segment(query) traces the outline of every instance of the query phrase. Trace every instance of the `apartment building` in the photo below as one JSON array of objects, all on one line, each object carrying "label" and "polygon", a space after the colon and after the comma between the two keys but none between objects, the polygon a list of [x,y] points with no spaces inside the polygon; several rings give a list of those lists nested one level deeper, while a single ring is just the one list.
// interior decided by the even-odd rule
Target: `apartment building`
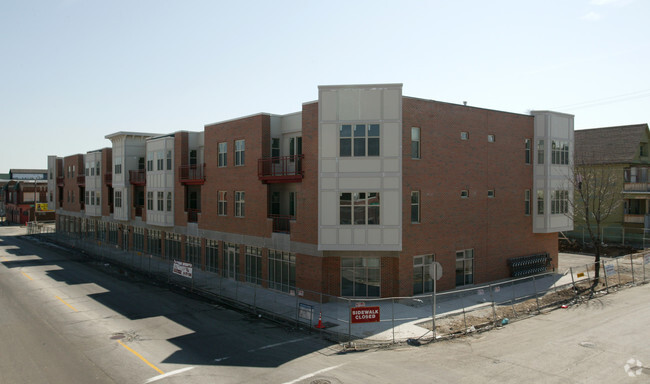
[{"label": "apartment building", "polygon": [[0,216],[4,216],[7,222],[17,224],[25,224],[29,221],[38,220],[53,220],[55,215],[47,210],[46,206],[41,204],[46,202],[47,191],[46,170],[38,169],[11,169],[7,178],[0,183]]},{"label": "apartment building", "polygon": [[[99,241],[162,258],[182,260],[207,271],[274,290],[352,297],[410,296],[431,291],[430,265],[436,260],[444,268],[438,289],[452,289],[557,267],[557,232],[573,228],[567,214],[572,192],[567,183],[573,151],[573,116],[547,111],[537,111],[524,115],[403,96],[401,84],[319,86],[317,101],[304,103],[300,112],[284,115],[258,114],[205,125],[200,132],[181,131],[165,135],[121,131],[107,136],[113,147],[102,150],[98,166],[98,152],[89,152],[75,163],[92,169],[86,177],[83,193],[101,190],[101,211],[62,204],[56,211],[60,230],[81,233]],[[514,271],[512,260],[537,254],[543,263],[527,270]],[[49,162],[51,180],[72,165],[69,160],[52,157]],[[61,192],[80,187],[64,177]]]}]

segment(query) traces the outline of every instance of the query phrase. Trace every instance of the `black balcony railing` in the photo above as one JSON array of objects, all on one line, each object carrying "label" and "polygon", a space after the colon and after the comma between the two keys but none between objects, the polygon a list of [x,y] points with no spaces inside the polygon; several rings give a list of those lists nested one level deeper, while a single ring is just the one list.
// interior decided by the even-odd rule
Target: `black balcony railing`
[{"label": "black balcony railing", "polygon": [[290,222],[294,217],[286,215],[268,215],[273,221],[273,232],[278,233],[290,233]]},{"label": "black balcony railing", "polygon": [[188,209],[188,222],[194,223],[198,222],[198,215],[200,212],[200,210],[196,209]]},{"label": "black balcony railing", "polygon": [[181,183],[185,185],[200,185],[204,184],[205,180],[205,174],[204,172],[205,164],[195,164],[191,165],[183,165],[179,166],[179,178]]},{"label": "black balcony railing", "polygon": [[143,186],[146,185],[146,170],[142,169],[138,170],[129,170],[129,182],[133,185],[139,186]]},{"label": "black balcony railing", "polygon": [[273,157],[258,159],[258,178],[264,183],[278,183],[301,182],[304,176],[303,164],[304,160],[304,155],[295,155],[291,156]]}]

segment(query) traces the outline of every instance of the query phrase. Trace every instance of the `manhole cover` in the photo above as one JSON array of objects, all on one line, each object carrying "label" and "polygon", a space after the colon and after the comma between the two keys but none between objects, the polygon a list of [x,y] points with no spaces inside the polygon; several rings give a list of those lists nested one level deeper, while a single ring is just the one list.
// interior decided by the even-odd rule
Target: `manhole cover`
[{"label": "manhole cover", "polygon": [[118,340],[126,338],[124,337],[126,336],[122,333],[115,333],[109,338],[113,340]]}]

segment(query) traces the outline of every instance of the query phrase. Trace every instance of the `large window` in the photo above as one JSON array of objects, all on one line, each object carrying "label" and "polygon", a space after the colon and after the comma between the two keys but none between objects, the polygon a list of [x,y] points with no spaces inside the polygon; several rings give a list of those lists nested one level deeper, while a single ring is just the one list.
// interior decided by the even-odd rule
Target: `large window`
[{"label": "large window", "polygon": [[154,161],[154,153],[152,152],[148,152],[147,155],[147,162],[146,167],[147,171],[153,171],[154,169],[153,165]]},{"label": "large window", "polygon": [[118,243],[118,223],[114,222],[109,222],[108,225],[109,243],[117,245]]},{"label": "large window", "polygon": [[341,157],[349,157],[380,156],[380,124],[343,124],[340,128],[339,135],[340,145],[339,152]]},{"label": "large window", "polygon": [[223,276],[230,278],[236,279],[239,274],[239,264],[240,266],[239,250],[240,248],[238,244],[230,243],[224,243],[223,250]]},{"label": "large window", "polygon": [[166,154],[167,171],[172,170],[172,151],[170,150],[168,150]]},{"label": "large window", "polygon": [[540,164],[544,164],[544,140],[538,140],[537,149],[537,163]]},{"label": "large window", "polygon": [[294,253],[285,252],[273,250],[268,250],[268,263],[269,285],[270,288],[286,292],[288,292],[295,287],[295,278],[296,274],[295,270],[296,262],[296,257]]},{"label": "large window", "polygon": [[340,194],[340,201],[339,205],[340,211],[340,225],[346,225],[350,224],[359,225],[376,225],[380,224],[380,197],[378,192],[346,192]]},{"label": "large window", "polygon": [[380,297],[381,276],[380,269],[380,258],[351,258],[341,257],[341,295],[349,297]]},{"label": "large window", "polygon": [[531,139],[525,139],[525,164],[530,164],[531,162]]},{"label": "large window", "polygon": [[133,227],[133,249],[134,251],[143,252],[144,250],[144,228],[140,227]]},{"label": "large window", "polygon": [[433,292],[433,279],[429,272],[430,267],[434,261],[434,255],[424,255],[420,256],[415,256],[413,260],[413,295],[430,292]]},{"label": "large window", "polygon": [[569,165],[569,143],[566,141],[560,141],[552,140],[552,164],[563,165]]},{"label": "large window", "polygon": [[544,191],[542,190],[537,190],[537,214],[541,215],[544,214]]},{"label": "large window", "polygon": [[222,216],[226,216],[227,214],[227,192],[225,191],[218,191],[218,215]]},{"label": "large window", "polygon": [[555,190],[551,195],[551,214],[564,214],[568,213],[568,190]]},{"label": "large window", "polygon": [[414,223],[420,223],[420,192],[418,191],[412,191],[411,194],[411,222]]},{"label": "large window", "polygon": [[181,256],[181,235],[174,233],[166,233],[165,240],[165,258],[173,260],[180,260]]},{"label": "large window", "polygon": [[157,171],[161,171],[164,170],[165,156],[164,151],[158,151],[156,155],[156,159],[157,165],[156,169]]},{"label": "large window", "polygon": [[150,191],[148,192],[147,193],[147,209],[149,210],[153,210],[153,193],[154,192]]},{"label": "large window", "polygon": [[161,232],[158,230],[149,229],[147,235],[147,253],[153,255],[160,256],[162,249]]},{"label": "large window", "polygon": [[121,174],[122,172],[122,159],[121,157],[117,157],[115,158],[114,167],[114,173],[117,174]]},{"label": "large window", "polygon": [[172,192],[167,192],[167,212],[171,212],[172,210]]},{"label": "large window", "polygon": [[420,145],[420,128],[416,127],[412,127],[411,130],[411,155],[412,159],[420,159],[421,154],[420,151],[421,146]]},{"label": "large window", "polygon": [[186,241],[186,261],[190,263],[195,267],[200,267],[201,250],[201,240],[199,237],[191,236],[187,236]]},{"label": "large window", "polygon": [[235,216],[238,217],[244,217],[245,215],[245,192],[241,191],[236,191],[235,194]]},{"label": "large window", "polygon": [[227,142],[221,142],[223,143],[218,143],[218,167],[226,167],[227,165]]},{"label": "large window", "polygon": [[205,256],[206,270],[214,273],[218,273],[218,262],[219,248],[217,240],[206,240],[206,249]]},{"label": "large window", "polygon": [[473,284],[473,264],[474,258],[473,249],[465,249],[467,250],[456,251],[456,287],[461,286],[469,284]]},{"label": "large window", "polygon": [[530,215],[531,207],[530,208],[531,199],[530,194],[530,190],[525,190],[525,195],[524,199],[525,205],[525,210],[524,208],[525,215]]},{"label": "large window", "polygon": [[261,248],[248,246],[246,248],[246,281],[257,284],[261,284],[262,280],[262,252]]},{"label": "large window", "polygon": [[273,163],[279,163],[280,151],[280,139],[278,138],[272,138],[271,145],[271,156],[273,159]]},{"label": "large window", "polygon": [[114,194],[115,194],[114,199],[114,206],[118,208],[122,207],[122,195],[121,191],[115,191]]},{"label": "large window", "polygon": [[235,166],[241,166],[245,164],[245,140],[236,140],[235,143]]},{"label": "large window", "polygon": [[164,212],[164,192],[160,191],[158,191],[157,194],[157,210],[162,212],[163,210]]}]

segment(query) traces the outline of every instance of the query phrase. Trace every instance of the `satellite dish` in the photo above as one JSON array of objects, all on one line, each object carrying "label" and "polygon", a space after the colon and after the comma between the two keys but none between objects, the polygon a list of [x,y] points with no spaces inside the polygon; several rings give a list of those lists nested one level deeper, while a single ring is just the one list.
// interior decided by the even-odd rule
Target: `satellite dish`
[{"label": "satellite dish", "polygon": [[429,274],[431,279],[435,280],[439,280],[442,276],[443,271],[442,267],[440,263],[434,261],[433,263],[429,265]]}]

